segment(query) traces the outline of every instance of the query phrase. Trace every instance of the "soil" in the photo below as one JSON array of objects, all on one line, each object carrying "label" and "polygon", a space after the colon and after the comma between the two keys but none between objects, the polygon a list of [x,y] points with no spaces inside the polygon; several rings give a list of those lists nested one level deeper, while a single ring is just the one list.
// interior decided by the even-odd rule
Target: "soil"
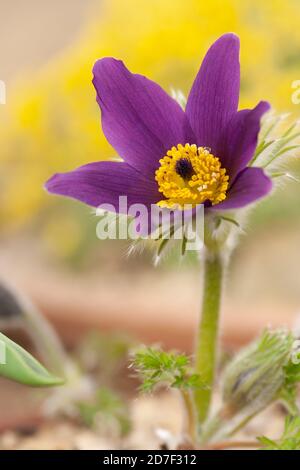
[{"label": "soil", "polygon": [[[32,424],[17,430],[6,430],[0,434],[0,450],[96,450],[135,449],[158,450],[164,448],[175,449],[178,444],[178,438],[180,431],[182,419],[179,397],[175,394],[170,392],[166,392],[155,396],[146,396],[134,399],[130,404],[130,409],[133,425],[132,431],[127,437],[121,438],[103,433],[97,433],[69,419],[57,419],[47,420],[40,424]],[[228,444],[228,442],[217,443],[212,446],[208,446],[208,449],[237,448],[255,448],[255,437],[263,434],[275,438],[281,435],[284,418],[279,407],[272,407],[255,419],[241,432],[234,439],[235,444]]]},{"label": "soil", "polygon": [[[76,420],[67,418],[43,419],[34,416],[33,407],[30,407],[30,403],[36,402],[36,396],[26,397],[27,420],[20,420],[21,416],[18,412],[18,405],[14,408],[10,406],[10,417],[17,411],[18,416],[14,418],[19,420],[17,427],[15,420],[6,423],[7,429],[2,429],[0,436],[0,450],[57,450],[62,449],[69,450],[76,449],[80,450],[126,449],[159,449],[163,441],[159,434],[159,429],[164,429],[175,436],[180,432],[181,415],[180,401],[173,393],[165,393],[157,396],[134,398],[129,404],[132,423],[132,429],[128,436],[121,438],[113,432],[96,432],[80,424]],[[14,384],[9,387],[11,393],[13,388],[19,388]],[[3,394],[5,387],[1,388],[1,396]],[[164,415],[160,414],[163,407]]]}]

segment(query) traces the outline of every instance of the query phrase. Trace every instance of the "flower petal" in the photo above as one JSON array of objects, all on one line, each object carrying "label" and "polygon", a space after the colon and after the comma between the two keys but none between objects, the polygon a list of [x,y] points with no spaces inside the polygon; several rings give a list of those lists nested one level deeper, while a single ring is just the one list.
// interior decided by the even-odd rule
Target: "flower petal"
[{"label": "flower petal", "polygon": [[93,70],[94,76],[93,82],[97,92],[97,100],[102,112],[102,125],[105,136],[121,157],[129,164],[147,176],[154,177],[155,171],[159,165],[159,159],[163,157],[168,149],[179,143],[184,144],[194,138],[187,118],[184,112],[177,102],[168,95],[160,86],[143,76],[130,73],[122,62],[111,58],[105,58],[96,62]]},{"label": "flower petal", "polygon": [[211,46],[204,59],[193,85],[187,101],[186,112],[197,140],[198,145],[210,147],[215,155],[219,156],[222,137],[229,122],[237,110],[238,106],[240,82],[239,49],[239,38],[233,34],[226,34],[221,37]]},{"label": "flower petal", "polygon": [[240,111],[234,115],[228,127],[224,143],[224,150],[220,157],[222,165],[226,169],[231,181],[233,181],[236,175],[244,168],[245,168],[253,156],[257,145],[258,136],[260,129],[260,122],[262,115],[270,109],[270,104],[262,100],[254,109],[250,110],[248,109]]},{"label": "flower petal", "polygon": [[65,196],[76,199],[91,206],[97,207],[102,204],[112,204],[117,212],[119,212],[119,196],[127,196],[128,205],[139,203],[149,205],[156,202],[161,199],[161,195],[157,190],[157,185],[155,181],[148,180],[142,177],[140,173],[125,163],[104,161],[89,164],[67,173],[56,174],[50,178],[46,184],[46,189],[51,193]]},{"label": "flower petal", "polygon": [[261,168],[253,167],[249,167],[241,171],[230,189],[226,200],[219,204],[208,208],[209,211],[219,211],[237,209],[252,203],[268,194],[272,188],[272,181],[264,172]]}]

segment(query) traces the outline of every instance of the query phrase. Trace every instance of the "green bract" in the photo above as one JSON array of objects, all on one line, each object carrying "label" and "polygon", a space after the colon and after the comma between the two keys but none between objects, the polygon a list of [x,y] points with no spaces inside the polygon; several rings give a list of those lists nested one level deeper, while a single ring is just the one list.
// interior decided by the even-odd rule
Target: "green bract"
[{"label": "green bract", "polygon": [[51,374],[31,355],[21,347],[1,333],[0,334],[0,376],[2,376],[20,383],[36,387],[44,387],[60,385],[63,383],[63,380]]}]

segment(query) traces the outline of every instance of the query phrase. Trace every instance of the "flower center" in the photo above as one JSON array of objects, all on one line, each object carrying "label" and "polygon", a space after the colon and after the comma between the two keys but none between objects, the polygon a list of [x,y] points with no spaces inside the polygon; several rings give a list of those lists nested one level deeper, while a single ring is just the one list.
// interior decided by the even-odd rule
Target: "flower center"
[{"label": "flower center", "polygon": [[175,172],[185,180],[189,180],[194,173],[193,167],[189,159],[185,157],[178,159],[175,164]]},{"label": "flower center", "polygon": [[155,174],[155,179],[159,185],[159,190],[165,198],[157,203],[160,207],[174,208],[174,206],[181,208],[186,204],[197,205],[209,200],[214,206],[226,199],[226,192],[228,188],[228,182],[229,178],[226,174],[226,169],[222,168],[219,158],[211,154],[208,148],[187,144],[183,145],[179,144],[171,148],[160,161],[160,165]]}]

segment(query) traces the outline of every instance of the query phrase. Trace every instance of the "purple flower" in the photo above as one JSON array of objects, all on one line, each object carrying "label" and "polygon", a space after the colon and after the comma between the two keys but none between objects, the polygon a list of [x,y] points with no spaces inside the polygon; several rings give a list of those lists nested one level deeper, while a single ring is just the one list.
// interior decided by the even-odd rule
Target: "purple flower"
[{"label": "purple flower", "polygon": [[253,109],[237,111],[240,85],[239,38],[232,34],[225,34],[212,45],[206,55],[190,92],[185,112],[160,86],[143,76],[131,73],[121,61],[110,58],[99,59],[95,65],[93,82],[97,92],[97,101],[101,109],[103,133],[124,162],[103,161],[91,163],[67,173],[55,174],[45,185],[49,192],[75,198],[91,206],[97,207],[102,204],[112,204],[118,213],[119,196],[127,195],[128,205],[139,203],[149,207],[153,204],[169,208],[181,208],[186,204],[197,205],[204,202],[206,211],[234,210],[245,206],[264,196],[271,190],[272,182],[262,169],[247,166],[254,153],[257,143],[261,117],[269,108],[269,103],[262,101]]}]

